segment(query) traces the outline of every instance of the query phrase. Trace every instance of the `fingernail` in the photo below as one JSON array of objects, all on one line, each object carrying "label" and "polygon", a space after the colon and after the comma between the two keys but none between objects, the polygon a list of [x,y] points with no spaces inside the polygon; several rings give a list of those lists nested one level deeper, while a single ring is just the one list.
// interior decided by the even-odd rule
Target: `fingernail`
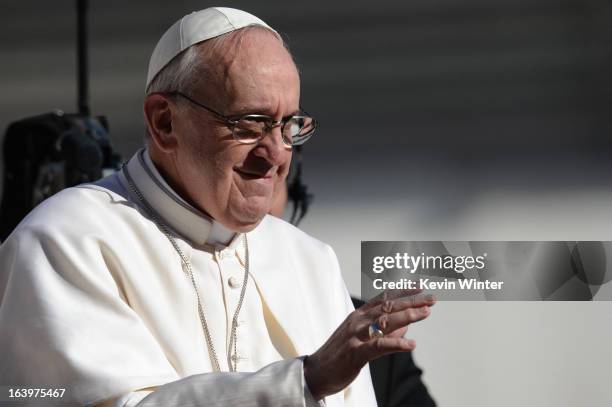
[{"label": "fingernail", "polygon": [[427,306],[425,306],[420,308],[420,311],[422,315],[427,315],[429,312],[429,307]]},{"label": "fingernail", "polygon": [[432,294],[427,294],[425,297],[426,302],[434,302],[435,300],[435,296]]},{"label": "fingernail", "polygon": [[384,314],[380,316],[379,321],[379,325],[384,331],[387,327],[387,315]]}]

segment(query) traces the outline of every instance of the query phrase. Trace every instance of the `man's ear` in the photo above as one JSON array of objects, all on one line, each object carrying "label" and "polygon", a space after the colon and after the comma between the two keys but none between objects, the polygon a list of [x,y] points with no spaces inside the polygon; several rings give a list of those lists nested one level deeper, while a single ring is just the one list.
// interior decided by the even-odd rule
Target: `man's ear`
[{"label": "man's ear", "polygon": [[153,142],[161,151],[168,153],[174,150],[178,146],[177,136],[173,129],[173,121],[177,112],[176,107],[166,96],[158,93],[154,93],[145,97],[144,104],[144,115],[147,128]]}]

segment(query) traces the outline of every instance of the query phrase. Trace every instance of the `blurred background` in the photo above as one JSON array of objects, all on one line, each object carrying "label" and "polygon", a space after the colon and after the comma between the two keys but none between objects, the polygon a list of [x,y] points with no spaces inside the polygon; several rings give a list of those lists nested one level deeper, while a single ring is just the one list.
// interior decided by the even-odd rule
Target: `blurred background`
[{"label": "blurred background", "polygon": [[[304,148],[304,179],[316,198],[301,227],[335,248],[350,292],[359,295],[360,241],[366,240],[612,240],[612,3],[608,0],[495,0],[329,1],[285,2],[129,1],[91,1],[89,18],[91,113],[107,115],[113,144],[126,160],[141,146],[143,131],[141,104],[149,55],[163,32],[183,14],[210,6],[239,7],[260,17],[281,32],[289,44],[302,73],[302,106],[321,121],[321,129]],[[611,375],[612,303],[438,303],[431,319],[410,329],[420,346],[414,356],[425,372],[424,379],[440,406],[612,406]],[[73,1],[44,2],[4,0],[0,17],[2,61],[0,68],[0,126],[3,130],[14,120],[57,109],[76,112],[75,9]]]}]

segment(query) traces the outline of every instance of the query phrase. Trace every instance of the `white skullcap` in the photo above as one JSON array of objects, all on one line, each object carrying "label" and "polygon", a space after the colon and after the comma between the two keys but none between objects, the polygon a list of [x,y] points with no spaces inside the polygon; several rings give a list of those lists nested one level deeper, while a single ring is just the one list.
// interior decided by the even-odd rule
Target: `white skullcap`
[{"label": "white skullcap", "polygon": [[192,46],[203,41],[252,25],[259,25],[276,32],[262,20],[251,14],[237,9],[222,7],[212,7],[186,15],[176,22],[163,34],[152,53],[149,64],[146,85],[145,89],[160,71],[175,57],[183,51]]}]

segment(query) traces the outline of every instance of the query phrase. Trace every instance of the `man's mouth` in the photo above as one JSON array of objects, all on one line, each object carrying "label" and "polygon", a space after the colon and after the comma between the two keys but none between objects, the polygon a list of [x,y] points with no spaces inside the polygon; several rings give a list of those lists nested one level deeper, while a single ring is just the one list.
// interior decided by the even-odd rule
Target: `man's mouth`
[{"label": "man's mouth", "polygon": [[240,174],[243,178],[248,179],[272,179],[276,172],[275,166],[264,172],[254,170],[242,169],[234,168],[234,170]]}]

